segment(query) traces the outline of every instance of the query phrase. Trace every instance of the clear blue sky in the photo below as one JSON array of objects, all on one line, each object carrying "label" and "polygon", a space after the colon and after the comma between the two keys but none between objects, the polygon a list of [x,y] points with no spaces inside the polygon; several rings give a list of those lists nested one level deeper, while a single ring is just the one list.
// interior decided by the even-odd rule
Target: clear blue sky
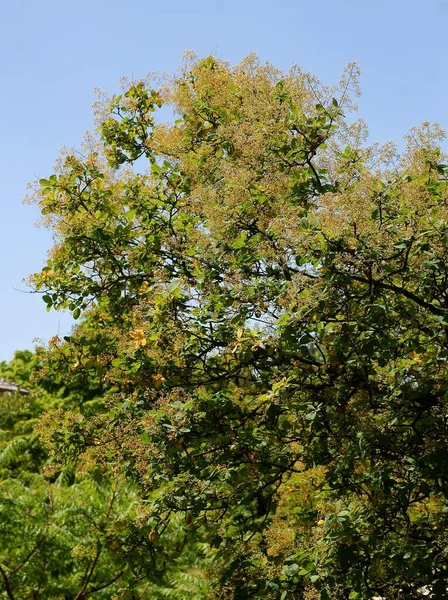
[{"label": "clear blue sky", "polygon": [[400,140],[410,127],[426,119],[435,120],[448,127],[447,107],[448,85],[446,40],[448,25],[448,2],[437,0],[276,0],[200,0],[155,2],[151,0],[5,0],[1,5],[0,30],[1,92],[0,197],[1,215],[0,256],[0,360],[12,358],[14,349],[33,348],[33,338],[47,339],[59,330],[64,334],[70,327],[69,317],[54,312],[47,313],[39,296],[21,293],[13,288],[26,289],[21,279],[42,267],[51,239],[49,232],[35,228],[36,208],[21,204],[27,182],[49,175],[61,146],[78,145],[85,130],[92,127],[91,107],[95,85],[112,93],[118,89],[118,78],[124,75],[139,77],[153,70],[174,72],[187,48],[201,55],[215,54],[235,63],[252,51],[284,69],[297,62],[327,83],[335,83],[341,70],[348,61],[355,60],[361,64],[363,96],[360,101],[360,114],[367,119],[373,141]]}]

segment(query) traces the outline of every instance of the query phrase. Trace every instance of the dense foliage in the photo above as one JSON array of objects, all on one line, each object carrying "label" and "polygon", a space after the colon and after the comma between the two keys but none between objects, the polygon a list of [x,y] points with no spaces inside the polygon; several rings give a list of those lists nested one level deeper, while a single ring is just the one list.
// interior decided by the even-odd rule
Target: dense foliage
[{"label": "dense foliage", "polygon": [[[170,527],[179,522],[186,537],[213,557],[202,574],[210,583],[209,598],[270,598],[289,599],[420,598],[423,592],[445,599],[448,572],[447,349],[448,305],[448,220],[446,167],[439,145],[444,132],[426,124],[410,133],[407,150],[399,156],[393,147],[367,147],[364,123],[346,121],[357,91],[357,68],[349,65],[337,87],[329,89],[295,67],[285,75],[251,57],[235,68],[213,58],[192,61],[170,82],[131,82],[121,95],[102,101],[97,108],[100,138],[88,140],[84,153],[63,156],[54,175],[41,181],[35,197],[56,240],[45,267],[32,280],[49,308],[68,308],[81,323],[68,338],[52,340],[39,377],[49,378],[57,371],[72,386],[95,385],[101,400],[83,409],[82,401],[40,424],[54,455],[85,470],[100,469],[139,487],[142,516],[134,535],[141,540],[141,568],[151,568],[143,552],[149,538],[155,567],[170,564]],[[163,123],[157,112],[162,105],[174,108],[174,123]]]},{"label": "dense foliage", "polygon": [[[30,395],[11,393],[0,395],[0,597],[11,600],[34,599],[84,600],[88,598],[109,599],[161,598],[165,597],[198,599],[204,597],[208,585],[200,577],[204,553],[199,545],[194,545],[194,552],[185,545],[181,526],[175,522],[168,533],[172,550],[168,568],[155,568],[151,540],[142,541],[140,536],[141,500],[132,484],[118,477],[113,479],[100,470],[93,468],[78,473],[72,464],[58,465],[48,455],[39,437],[36,424],[45,409],[48,414],[79,401],[79,391],[57,383],[58,377],[42,378],[38,385],[30,381],[32,371],[39,362],[39,356],[26,351],[17,353],[10,363],[0,363],[0,375],[29,388]],[[92,404],[88,399],[92,391],[86,384],[84,409]],[[183,560],[179,560],[178,546],[184,546]]]}]

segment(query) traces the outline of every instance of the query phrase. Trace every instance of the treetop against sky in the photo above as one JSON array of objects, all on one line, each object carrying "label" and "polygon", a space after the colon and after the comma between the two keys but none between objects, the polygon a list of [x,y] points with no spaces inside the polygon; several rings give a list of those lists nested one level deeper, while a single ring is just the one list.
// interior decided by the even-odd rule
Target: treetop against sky
[{"label": "treetop against sky", "polygon": [[116,0],[91,3],[84,0],[74,4],[46,0],[39,3],[25,0],[8,4],[3,10],[1,39],[2,73],[8,91],[0,100],[4,122],[1,168],[3,223],[0,239],[2,260],[1,295],[0,358],[10,358],[16,347],[32,347],[35,336],[47,339],[58,332],[68,332],[71,321],[61,313],[47,313],[39,297],[24,294],[16,289],[26,289],[21,280],[43,265],[51,240],[47,231],[35,228],[37,211],[20,203],[28,182],[45,176],[52,171],[54,160],[62,146],[79,148],[84,130],[93,128],[91,112],[95,86],[113,92],[119,89],[118,81],[121,76],[138,79],[150,71],[174,73],[185,50],[191,48],[203,57],[212,53],[235,63],[251,52],[283,69],[295,63],[316,74],[326,83],[336,82],[345,63],[355,60],[362,66],[360,113],[368,122],[371,139],[383,142],[390,139],[399,144],[410,127],[428,119],[446,123],[445,99],[448,85],[444,75],[444,39],[448,14],[446,2],[396,1],[392,2],[322,1],[317,8],[311,3],[287,1],[277,5],[264,1],[214,3],[174,1],[163,7],[137,0],[126,11]]}]

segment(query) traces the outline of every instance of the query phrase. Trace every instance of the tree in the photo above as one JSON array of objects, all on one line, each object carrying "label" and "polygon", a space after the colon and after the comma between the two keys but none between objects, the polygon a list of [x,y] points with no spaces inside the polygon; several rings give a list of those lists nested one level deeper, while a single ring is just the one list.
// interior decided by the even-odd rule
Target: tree
[{"label": "tree", "polygon": [[[36,425],[43,412],[50,418],[67,406],[79,406],[89,416],[96,405],[90,398],[95,387],[84,386],[85,402],[81,402],[81,395],[76,382],[67,380],[57,388],[58,373],[47,370],[47,378],[41,375],[39,384],[30,380],[33,370],[39,363],[39,355],[26,351],[17,351],[12,361],[0,363],[0,374],[27,387],[31,394],[24,396],[14,393],[3,395],[0,400],[1,421],[0,440],[0,597],[15,600],[25,598],[79,600],[96,599],[161,598],[163,592],[173,598],[203,599],[208,585],[200,577],[204,554],[198,546],[186,547],[181,561],[176,547],[183,544],[182,526],[175,522],[165,533],[174,551],[165,553],[167,567],[155,568],[153,550],[156,540],[141,537],[141,498],[132,484],[117,476],[113,479],[100,469],[77,471],[73,462],[62,465],[49,457],[41,438],[46,436]],[[191,566],[196,566],[196,573],[187,571]],[[53,389],[51,395],[45,388]]]},{"label": "tree", "polygon": [[[74,409],[63,414],[50,439],[60,455],[121,472],[141,487],[153,537],[161,540],[167,524],[183,515],[187,535],[198,535],[211,548],[219,548],[208,575],[219,598],[420,598],[423,585],[434,598],[446,598],[448,477],[446,444],[448,227],[446,166],[439,146],[443,131],[426,123],[410,133],[407,150],[399,156],[392,147],[366,147],[363,123],[346,121],[357,91],[357,67],[350,64],[336,88],[328,88],[295,67],[286,75],[250,57],[235,67],[211,57],[187,63],[179,76],[155,89],[152,82],[137,81],[98,107],[99,139],[90,139],[84,154],[65,155],[56,173],[41,182],[35,196],[57,240],[41,273],[34,275],[33,284],[49,308],[68,308],[76,319],[85,316],[72,336],[52,344],[46,363],[64,365],[65,371],[102,380],[103,406],[91,416]],[[175,122],[162,124],[154,115],[161,105],[174,108]]]}]

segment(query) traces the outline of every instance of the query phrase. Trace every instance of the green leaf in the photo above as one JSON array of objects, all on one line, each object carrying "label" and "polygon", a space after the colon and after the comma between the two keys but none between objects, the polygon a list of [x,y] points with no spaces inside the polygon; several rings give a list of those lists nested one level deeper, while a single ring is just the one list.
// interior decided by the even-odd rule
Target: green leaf
[{"label": "green leaf", "polygon": [[127,221],[131,223],[134,218],[137,211],[136,210],[136,209],[131,209],[124,213],[124,216]]},{"label": "green leaf", "polygon": [[145,443],[148,444],[151,442],[151,438],[147,432],[145,431],[143,431],[140,436],[141,440]]},{"label": "green leaf", "polygon": [[243,231],[239,237],[235,239],[231,245],[232,248],[236,249],[240,249],[244,247],[246,243],[247,233],[247,232]]}]

